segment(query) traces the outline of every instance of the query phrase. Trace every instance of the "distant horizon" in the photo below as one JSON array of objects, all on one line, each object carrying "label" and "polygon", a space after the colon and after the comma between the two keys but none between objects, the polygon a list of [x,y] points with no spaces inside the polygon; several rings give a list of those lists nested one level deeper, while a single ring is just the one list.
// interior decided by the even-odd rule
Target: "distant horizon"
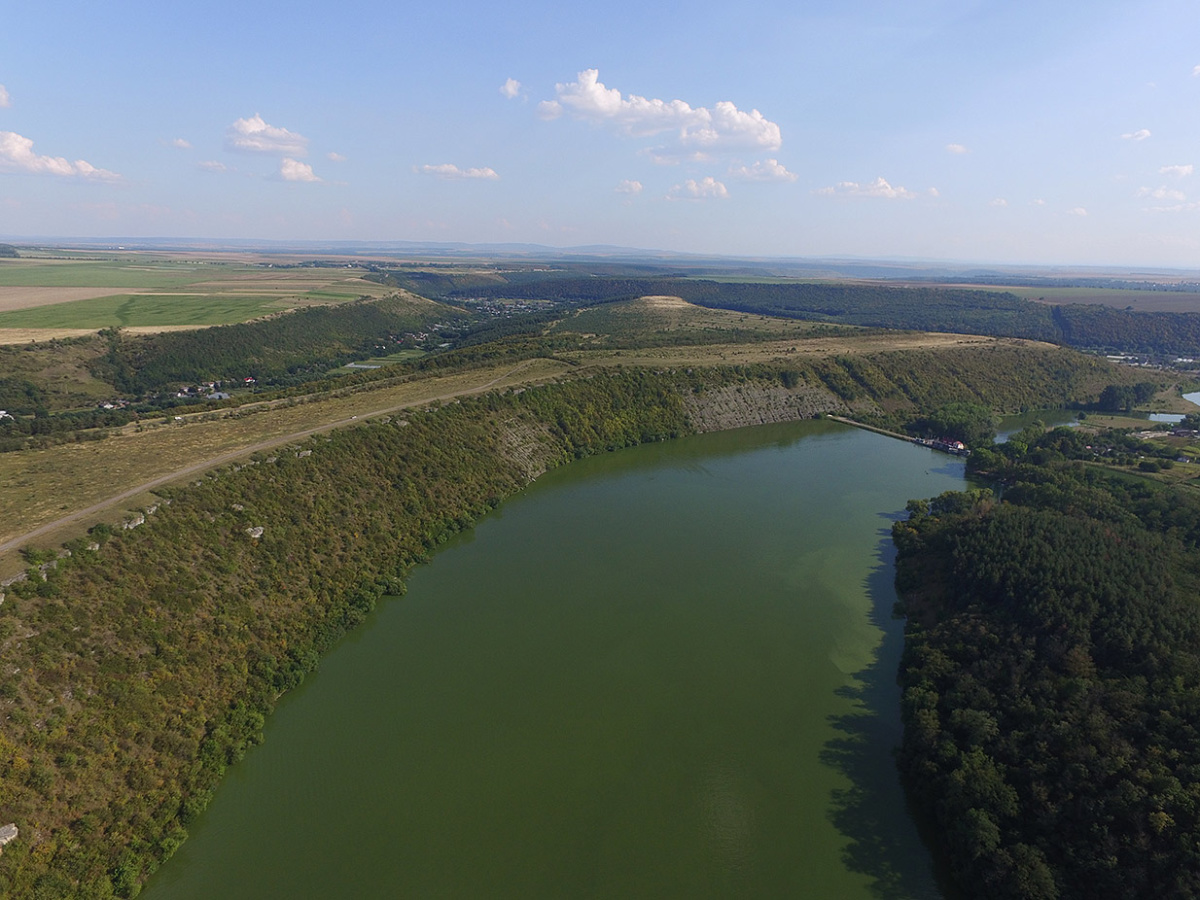
[{"label": "distant horizon", "polygon": [[1200,266],[1200,22],[1186,0],[1097,1],[1084,14],[1065,0],[1008,3],[763,1],[733,9],[707,1],[679,11],[619,1],[600,12],[536,0],[516,8],[450,0],[413,15],[406,8],[371,0],[279,6],[214,0],[201,12],[168,4],[20,4],[8,12],[0,36],[0,234],[204,241],[396,241],[658,249],[659,253],[758,259],[854,259],[997,265],[1186,269]]},{"label": "distant horizon", "polygon": [[528,242],[484,242],[352,239],[284,239],[145,236],[128,235],[89,237],[85,236],[11,235],[0,234],[0,243],[18,248],[44,248],[64,251],[165,252],[259,252],[267,254],[298,255],[317,253],[342,254],[349,258],[392,255],[405,250],[411,257],[425,254],[433,258],[506,259],[531,263],[568,257],[582,261],[589,258],[611,262],[649,263],[714,263],[815,267],[824,265],[918,267],[925,269],[944,269],[946,275],[967,274],[963,269],[995,269],[1000,274],[1035,274],[1064,277],[1076,272],[1085,277],[1153,275],[1200,277],[1200,263],[1194,266],[1071,263],[1067,262],[1032,263],[995,260],[841,254],[811,256],[718,254],[611,245],[553,245]]}]

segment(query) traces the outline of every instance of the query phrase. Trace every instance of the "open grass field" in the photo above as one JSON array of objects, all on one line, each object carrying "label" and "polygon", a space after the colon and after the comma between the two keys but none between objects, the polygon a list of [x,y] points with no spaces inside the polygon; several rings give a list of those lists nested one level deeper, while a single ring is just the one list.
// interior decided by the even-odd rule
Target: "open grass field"
[{"label": "open grass field", "polygon": [[41,329],[58,332],[119,326],[136,328],[199,327],[239,322],[302,306],[345,302],[363,295],[380,296],[388,292],[386,287],[362,280],[362,269],[335,268],[282,268],[256,265],[249,259],[210,259],[202,255],[158,259],[119,255],[110,259],[34,259],[0,260],[0,329]]},{"label": "open grass field", "polygon": [[0,313],[0,328],[50,329],[71,328],[97,329],[114,326],[186,326],[197,327],[237,323],[279,311],[283,308],[274,297],[253,296],[188,294],[157,294],[121,294]]},{"label": "open grass field", "polygon": [[785,361],[790,358],[805,358],[907,350],[994,346],[999,345],[1030,345],[1035,342],[967,335],[923,333],[894,333],[865,331],[858,335],[791,337],[780,340],[718,343],[633,349],[591,350],[562,352],[559,356],[587,365],[712,366]]}]

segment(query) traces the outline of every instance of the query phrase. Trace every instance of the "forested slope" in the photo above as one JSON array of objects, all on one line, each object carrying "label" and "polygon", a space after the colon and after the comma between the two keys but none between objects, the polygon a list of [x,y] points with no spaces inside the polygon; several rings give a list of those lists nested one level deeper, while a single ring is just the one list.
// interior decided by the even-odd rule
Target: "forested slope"
[{"label": "forested slope", "polygon": [[956,874],[971,896],[994,898],[1194,897],[1200,892],[1200,552],[1200,501],[1193,494],[1103,472],[1063,458],[1061,435],[1055,434],[984,457],[989,468],[1009,485],[999,503],[987,491],[910,504],[911,518],[893,529],[899,553],[897,580],[909,617],[902,675],[905,728],[902,765],[916,799],[934,815]]}]

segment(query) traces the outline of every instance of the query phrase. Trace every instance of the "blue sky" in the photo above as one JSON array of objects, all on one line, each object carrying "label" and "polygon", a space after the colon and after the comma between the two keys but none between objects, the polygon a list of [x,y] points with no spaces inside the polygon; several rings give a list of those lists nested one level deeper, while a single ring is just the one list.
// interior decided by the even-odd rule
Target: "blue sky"
[{"label": "blue sky", "polygon": [[1200,16],[1194,2],[940,2],[774,2],[582,5],[530,1],[516,6],[449,0],[437,4],[212,2],[199,6],[117,0],[109,5],[43,0],[10,6],[0,27],[0,235],[532,242],[561,246],[596,244],[753,256],[876,256],[995,262],[1200,267],[1200,51]]}]

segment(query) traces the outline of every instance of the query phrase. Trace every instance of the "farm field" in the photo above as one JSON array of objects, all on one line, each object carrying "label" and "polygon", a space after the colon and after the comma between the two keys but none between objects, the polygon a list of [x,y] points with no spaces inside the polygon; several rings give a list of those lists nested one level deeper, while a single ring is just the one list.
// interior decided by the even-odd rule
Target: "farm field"
[{"label": "farm field", "polygon": [[199,327],[239,322],[302,306],[345,302],[363,295],[382,296],[388,289],[361,278],[362,270],[331,267],[280,268],[255,265],[251,261],[211,260],[198,256],[166,259],[124,258],[75,260],[71,259],[24,259],[0,261],[0,331],[12,331],[8,340],[32,339],[14,331],[45,330],[45,338],[116,326],[143,329]]}]

